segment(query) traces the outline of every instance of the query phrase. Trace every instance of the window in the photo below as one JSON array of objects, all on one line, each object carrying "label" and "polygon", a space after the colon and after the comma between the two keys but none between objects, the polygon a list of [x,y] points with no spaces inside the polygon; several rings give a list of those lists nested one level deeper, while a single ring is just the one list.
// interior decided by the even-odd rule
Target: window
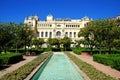
[{"label": "window", "polygon": [[74,38],[76,38],[76,32],[74,32]]},{"label": "window", "polygon": [[66,31],[65,36],[68,37],[68,32],[67,33]]},{"label": "window", "polygon": [[59,31],[56,32],[56,37],[59,38],[61,37],[61,32]]},{"label": "window", "polygon": [[50,39],[52,36],[52,32],[50,32],[49,35]]},{"label": "window", "polygon": [[61,27],[60,23],[59,25],[58,23],[57,27]]},{"label": "window", "polygon": [[68,27],[68,25],[65,26]]},{"label": "window", "polygon": [[72,32],[70,32],[70,37],[72,37]]},{"label": "window", "polygon": [[33,26],[33,23],[32,22],[28,22],[29,27],[30,26]]},{"label": "window", "polygon": [[51,23],[50,26],[51,27],[52,27]]},{"label": "window", "polygon": [[48,32],[45,32],[45,37],[48,37]]},{"label": "window", "polygon": [[38,31],[36,35],[37,35],[38,38],[39,36],[39,32]]},{"label": "window", "polygon": [[44,33],[42,31],[41,33],[41,37],[43,37]]}]

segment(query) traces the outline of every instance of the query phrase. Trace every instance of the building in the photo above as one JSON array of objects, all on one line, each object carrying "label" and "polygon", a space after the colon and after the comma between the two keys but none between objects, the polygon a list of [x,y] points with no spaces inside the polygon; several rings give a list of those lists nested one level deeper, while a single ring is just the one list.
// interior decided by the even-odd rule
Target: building
[{"label": "building", "polygon": [[59,18],[53,19],[55,18],[51,15],[49,15],[45,18],[47,19],[44,21],[39,20],[38,16],[31,16],[27,18],[25,18],[24,23],[29,25],[33,27],[32,28],[37,32],[37,38],[44,38],[45,42],[48,38],[63,38],[65,36],[70,37],[72,39],[73,43],[74,41],[79,39],[78,34],[78,33],[80,30],[80,28],[83,28],[91,19],[86,16],[81,19],[73,19],[67,18],[63,19]]},{"label": "building", "polygon": [[116,17],[109,18],[110,20],[114,20],[115,21],[120,20],[120,15],[119,15]]}]

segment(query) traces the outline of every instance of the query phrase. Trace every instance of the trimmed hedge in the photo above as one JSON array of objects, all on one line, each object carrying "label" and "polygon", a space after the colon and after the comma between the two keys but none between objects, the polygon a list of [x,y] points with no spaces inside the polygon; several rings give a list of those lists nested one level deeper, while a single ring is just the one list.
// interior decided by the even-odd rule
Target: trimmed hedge
[{"label": "trimmed hedge", "polygon": [[[30,54],[34,52],[35,54],[39,54],[45,51],[43,50],[45,49],[41,48],[37,49],[33,48],[26,51],[30,52]],[[19,54],[20,53],[24,53],[25,51],[25,49],[18,49]],[[9,49],[11,50],[7,50],[10,52],[16,52],[16,49]]]},{"label": "trimmed hedge", "polygon": [[73,55],[69,53],[66,53],[69,58],[76,64],[79,68],[80,69],[85,73],[86,73],[87,76],[92,80],[117,80],[103,73],[95,68],[91,65],[85,62],[84,62]]},{"label": "trimmed hedge", "polygon": [[48,52],[52,50],[48,47],[49,48],[41,48],[45,51],[43,52]]},{"label": "trimmed hedge", "polygon": [[[116,54],[120,53],[120,50],[111,50],[111,54]],[[99,52],[99,50],[95,48],[94,48],[92,52],[92,54],[98,54]],[[109,53],[109,50],[105,49],[102,49],[101,52],[103,54]],[[82,52],[86,52],[90,53],[91,51],[89,49],[85,49],[85,47]]]},{"label": "trimmed hedge", "polygon": [[33,53],[37,54],[40,54],[45,51],[44,50],[43,48],[38,49],[32,48],[34,49],[27,50],[31,53],[35,52]]},{"label": "trimmed hedge", "polygon": [[93,56],[93,60],[100,63],[110,66],[113,68],[118,69],[116,70],[120,70],[120,54],[111,54],[107,55],[103,54],[94,54]]},{"label": "trimmed hedge", "polygon": [[24,59],[23,58],[22,54],[18,53],[10,53],[8,54],[0,54],[0,64],[2,65],[6,65],[15,63],[20,61]]},{"label": "trimmed hedge", "polygon": [[81,53],[84,49],[85,48],[79,48],[81,49],[77,48],[72,48],[72,51],[76,54],[80,55]]},{"label": "trimmed hedge", "polygon": [[0,80],[24,80],[33,70],[34,69],[41,63],[43,62],[41,61],[43,61],[49,56],[53,54],[51,53],[44,53],[46,54],[42,54],[40,55],[36,58],[30,62],[22,66],[16,70],[1,77]]}]

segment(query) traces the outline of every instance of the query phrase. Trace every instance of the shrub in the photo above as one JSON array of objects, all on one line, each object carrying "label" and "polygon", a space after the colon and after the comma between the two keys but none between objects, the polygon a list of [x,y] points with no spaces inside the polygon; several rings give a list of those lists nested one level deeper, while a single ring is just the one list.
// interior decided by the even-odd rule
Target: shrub
[{"label": "shrub", "polygon": [[39,49],[34,48],[27,51],[31,52],[29,53],[33,53],[33,52],[38,55],[39,54],[40,54],[45,51],[44,50],[43,48],[39,48]]},{"label": "shrub", "polygon": [[52,48],[52,51],[61,51],[61,49],[59,48]]},{"label": "shrub", "polygon": [[51,51],[51,48],[47,47],[49,48],[41,48],[45,51],[43,52],[47,52]]},{"label": "shrub", "polygon": [[[25,51],[25,49],[21,48],[23,49],[18,49],[17,51],[20,53],[24,53]],[[7,51],[15,53],[16,52],[16,49],[10,49]]]},{"label": "shrub", "polygon": [[110,66],[118,70],[120,70],[120,54],[111,54],[107,55],[103,54],[94,54],[93,56],[93,60],[100,63]]},{"label": "shrub", "polygon": [[0,59],[0,67],[2,64],[2,59]]},{"label": "shrub", "polygon": [[85,73],[86,73],[87,76],[92,80],[117,80],[113,78],[109,76],[108,76],[105,74],[99,71],[91,65],[87,63],[82,61],[73,55],[68,53],[66,53],[69,58],[76,64],[79,68],[80,69]]},{"label": "shrub", "polygon": [[72,51],[76,54],[81,54],[81,52],[85,49],[83,48],[72,48]]},{"label": "shrub", "polygon": [[11,64],[21,61],[23,58],[22,54],[18,53],[10,53],[8,54],[0,54],[0,63],[3,65]]}]

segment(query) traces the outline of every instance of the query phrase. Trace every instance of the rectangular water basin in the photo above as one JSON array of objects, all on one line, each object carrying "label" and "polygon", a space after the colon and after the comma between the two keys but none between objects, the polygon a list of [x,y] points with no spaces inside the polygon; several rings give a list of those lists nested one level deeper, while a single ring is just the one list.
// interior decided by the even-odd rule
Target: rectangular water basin
[{"label": "rectangular water basin", "polygon": [[47,60],[44,64],[37,72],[32,78],[31,80],[83,80],[82,76],[80,74],[74,66],[70,61],[68,57],[62,52],[54,52],[52,58],[51,56],[50,60]]}]

